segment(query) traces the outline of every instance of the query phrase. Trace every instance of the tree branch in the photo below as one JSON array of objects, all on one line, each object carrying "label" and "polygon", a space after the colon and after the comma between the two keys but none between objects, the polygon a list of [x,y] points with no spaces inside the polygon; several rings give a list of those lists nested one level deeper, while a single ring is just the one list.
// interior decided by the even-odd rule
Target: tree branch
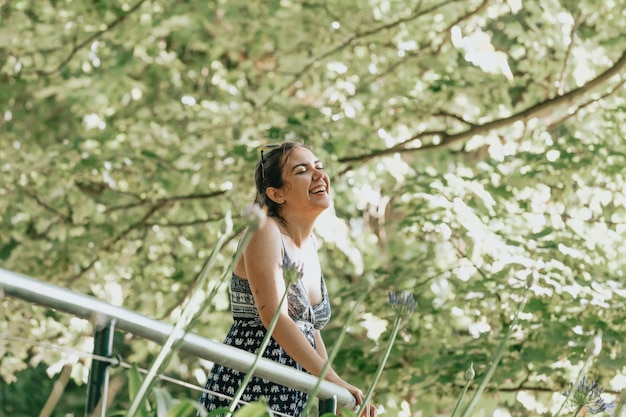
[{"label": "tree branch", "polygon": [[357,87],[356,93],[358,94],[363,92],[369,88],[371,84],[381,79],[394,72],[398,68],[413,59],[425,57],[430,57],[435,55],[432,53],[425,55],[418,51],[417,52],[411,51],[405,51],[405,55],[401,58],[394,62],[390,64],[382,71],[366,79]]},{"label": "tree branch", "polygon": [[72,220],[71,216],[62,213],[49,205],[45,202],[36,194],[28,190],[24,190],[24,194],[33,199],[39,205],[47,211],[51,212],[53,214],[64,222],[66,222],[69,224],[73,224],[73,220]]},{"label": "tree branch", "polygon": [[292,76],[290,80],[271,93],[267,98],[259,103],[256,107],[265,107],[275,96],[279,95],[293,85],[297,81],[317,63],[337,53],[357,40],[374,35],[382,31],[390,29],[400,25],[417,19],[422,16],[437,10],[451,3],[462,1],[460,0],[454,0],[450,1],[444,1],[423,11],[417,10],[410,15],[396,20],[370,29],[363,32],[353,34],[345,39],[337,45],[326,51],[312,58],[297,72]]},{"label": "tree branch", "polygon": [[[507,127],[519,121],[525,122],[533,118],[541,118],[554,113],[558,109],[573,105],[586,94],[602,86],[610,80],[613,76],[617,75],[626,68],[626,52],[624,52],[614,65],[598,76],[584,85],[563,95],[554,97],[539,103],[513,115],[475,126],[461,132],[449,134],[445,131],[426,131],[418,133],[412,137],[387,149],[375,150],[367,154],[339,158],[339,162],[366,161],[378,157],[394,153],[417,152],[447,147],[455,143],[464,141],[478,135],[483,135],[489,132]],[[416,148],[409,148],[408,145],[426,136],[439,138],[439,140]]]},{"label": "tree branch", "polygon": [[161,228],[177,228],[202,224],[211,223],[223,220],[223,216],[219,217],[210,217],[199,219],[192,220],[181,222],[172,222],[174,221],[166,222],[146,222],[144,225],[145,227],[150,228],[154,226],[157,226]]},{"label": "tree branch", "polygon": [[[160,209],[174,202],[181,201],[185,201],[210,198],[218,196],[226,193],[226,191],[219,191],[212,193],[183,195],[160,199],[153,201],[143,200],[139,202],[128,204],[123,206],[119,206],[106,210],[107,213],[118,210],[137,207],[150,203],[153,206],[146,212],[142,218],[133,223],[103,247],[100,252],[108,251],[117,243],[126,237],[130,233],[148,224],[148,219],[154,215]],[[67,281],[67,285],[71,284],[94,266],[96,262],[100,259],[101,255],[97,254],[87,265],[81,267],[80,270],[70,277]]]},{"label": "tree branch", "polygon": [[154,200],[144,199],[140,201],[126,204],[118,206],[111,207],[105,210],[105,214],[106,213],[138,207],[143,206],[149,204],[155,204],[159,205],[173,203],[173,202],[182,201],[199,200],[212,198],[220,196],[226,193],[226,191],[222,190],[210,193],[194,194],[187,195],[175,196]]},{"label": "tree branch", "polygon": [[467,120],[460,115],[459,115],[442,110],[437,113],[433,114],[433,116],[439,116],[448,118],[452,118],[464,124],[464,125],[468,125],[473,127],[477,126],[477,125]]},{"label": "tree branch", "polygon": [[47,400],[38,417],[50,417],[57,405],[60,399],[64,393],[68,383],[70,381],[71,373],[73,365],[68,363],[63,366],[59,378],[55,382]]},{"label": "tree branch", "polygon": [[[453,26],[457,25],[475,15],[487,6],[489,0],[484,0],[482,4],[475,10],[459,18],[453,23],[447,27],[446,34],[444,38],[437,48],[433,50],[432,44],[422,50],[416,52],[410,51],[406,51],[404,56],[391,64],[381,72],[363,81],[355,92],[360,93],[366,90],[370,84],[377,81],[394,72],[398,68],[412,59],[424,57],[431,57],[439,55],[443,46],[451,36],[450,32]],[[418,12],[422,5],[418,5],[415,10]],[[428,50],[433,51],[428,54],[423,53]],[[428,12],[432,11],[431,7]]]},{"label": "tree branch", "polygon": [[101,252],[96,255],[87,265],[81,266],[79,271],[67,279],[66,284],[68,287],[72,284],[86,272],[90,270],[100,259],[102,252],[110,250],[114,245],[125,237],[134,230],[139,229],[142,225],[146,223],[148,219],[163,207],[167,205],[167,201],[162,201],[152,206],[140,219],[133,223],[118,235],[115,237],[102,248]]},{"label": "tree branch", "polygon": [[446,28],[444,39],[440,43],[435,50],[435,55],[438,55],[443,47],[451,37],[451,31],[453,27],[458,25],[464,21],[479,13],[487,7],[489,0],[483,0],[481,4],[474,10],[460,17]]},{"label": "tree branch", "polygon": [[124,14],[115,19],[107,25],[105,29],[99,31],[88,37],[79,43],[74,45],[70,52],[57,66],[57,67],[46,71],[44,70],[38,70],[37,74],[41,76],[47,76],[59,71],[66,65],[69,63],[79,50],[90,44],[104,34],[108,32],[121,23],[129,16],[137,10],[147,0],[140,0],[130,8],[127,13]]},{"label": "tree branch", "polygon": [[569,64],[572,49],[574,45],[574,41],[576,36],[576,32],[579,26],[582,21],[582,11],[579,10],[574,23],[570,32],[570,42],[567,48],[566,53],[560,75],[557,81],[557,95],[563,95],[565,82],[564,81],[566,71]]},{"label": "tree branch", "polygon": [[549,131],[562,124],[568,119],[574,116],[581,110],[592,104],[596,103],[605,99],[614,94],[622,88],[626,83],[626,78],[625,78],[613,88],[604,94],[603,94],[598,97],[588,101],[580,105],[573,111],[568,114],[562,118],[552,123],[547,126],[547,130]]}]

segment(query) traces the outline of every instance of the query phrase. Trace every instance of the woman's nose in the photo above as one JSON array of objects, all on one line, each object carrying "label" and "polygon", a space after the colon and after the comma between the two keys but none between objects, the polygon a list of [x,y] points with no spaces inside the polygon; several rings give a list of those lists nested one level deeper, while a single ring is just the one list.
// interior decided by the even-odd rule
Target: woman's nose
[{"label": "woman's nose", "polygon": [[322,178],[324,175],[324,171],[320,169],[316,168],[314,168],[313,171],[313,177],[316,179]]}]

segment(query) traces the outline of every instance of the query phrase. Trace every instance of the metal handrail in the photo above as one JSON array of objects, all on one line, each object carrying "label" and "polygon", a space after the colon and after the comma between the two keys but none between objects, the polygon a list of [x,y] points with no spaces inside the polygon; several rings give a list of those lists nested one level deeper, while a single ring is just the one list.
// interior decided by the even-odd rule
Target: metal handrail
[{"label": "metal handrail", "polygon": [[[172,325],[105,302],[99,299],[31,278],[24,275],[0,268],[0,288],[6,295],[65,312],[81,318],[105,323],[115,319],[115,327],[144,338],[161,344],[165,342],[174,329]],[[181,334],[180,350],[196,356],[231,368],[243,372],[247,372],[255,359],[255,355],[192,333]],[[309,374],[264,358],[258,360],[254,375],[282,385],[288,386],[306,393],[312,393],[318,383],[318,378]],[[338,405],[353,408],[356,400],[347,389],[327,381],[321,381],[317,395],[321,400],[336,398]]]}]

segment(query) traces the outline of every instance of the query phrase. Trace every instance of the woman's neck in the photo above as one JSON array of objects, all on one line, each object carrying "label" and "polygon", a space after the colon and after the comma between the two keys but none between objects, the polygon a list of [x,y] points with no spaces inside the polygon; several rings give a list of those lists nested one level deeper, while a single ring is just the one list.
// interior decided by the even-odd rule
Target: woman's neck
[{"label": "woman's neck", "polygon": [[301,248],[307,240],[312,234],[314,225],[314,221],[306,222],[291,220],[286,218],[284,222],[280,223],[280,227],[284,234],[290,237],[296,247]]}]

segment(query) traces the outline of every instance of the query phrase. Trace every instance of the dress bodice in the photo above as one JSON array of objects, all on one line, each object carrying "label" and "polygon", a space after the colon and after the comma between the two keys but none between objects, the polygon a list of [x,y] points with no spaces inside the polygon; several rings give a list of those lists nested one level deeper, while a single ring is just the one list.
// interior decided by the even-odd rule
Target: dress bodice
[{"label": "dress bodice", "polygon": [[[317,329],[321,329],[329,322],[331,314],[330,303],[325,283],[323,276],[320,276],[320,282],[322,297],[321,302],[316,305],[312,304],[302,280],[299,280],[289,286],[287,298],[289,316],[295,321],[302,321],[311,323]],[[233,273],[231,280],[231,307],[234,319],[257,320],[260,322],[260,317],[248,281],[239,277]]]}]

